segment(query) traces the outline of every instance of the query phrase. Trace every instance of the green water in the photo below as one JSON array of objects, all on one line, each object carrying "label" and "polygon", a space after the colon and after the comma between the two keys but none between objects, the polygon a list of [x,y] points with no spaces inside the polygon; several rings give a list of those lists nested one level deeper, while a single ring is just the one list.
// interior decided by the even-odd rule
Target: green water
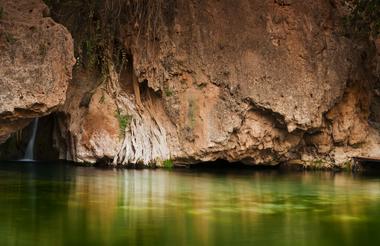
[{"label": "green water", "polygon": [[380,245],[380,177],[356,176],[351,174],[322,172],[312,173],[280,173],[275,171],[227,170],[212,172],[205,170],[116,170],[79,167],[49,163],[40,164],[0,163],[0,245],[266,245]]}]

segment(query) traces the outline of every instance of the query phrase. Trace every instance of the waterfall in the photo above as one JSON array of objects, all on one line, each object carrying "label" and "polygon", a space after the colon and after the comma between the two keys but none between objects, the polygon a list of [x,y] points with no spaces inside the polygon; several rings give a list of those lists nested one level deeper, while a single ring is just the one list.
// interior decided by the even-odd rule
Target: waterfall
[{"label": "waterfall", "polygon": [[24,160],[34,160],[34,149],[35,139],[38,127],[38,118],[35,118],[33,123],[32,130],[32,134],[29,140],[25,153],[23,161]]}]

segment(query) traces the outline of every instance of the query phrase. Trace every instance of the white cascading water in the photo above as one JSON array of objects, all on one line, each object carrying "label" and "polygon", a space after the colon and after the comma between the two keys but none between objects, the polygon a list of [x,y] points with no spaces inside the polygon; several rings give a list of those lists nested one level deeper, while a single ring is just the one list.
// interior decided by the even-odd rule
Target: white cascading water
[{"label": "white cascading water", "polygon": [[38,118],[35,118],[33,123],[32,134],[29,140],[25,153],[23,161],[33,161],[34,159],[34,147],[36,135],[38,127]]}]

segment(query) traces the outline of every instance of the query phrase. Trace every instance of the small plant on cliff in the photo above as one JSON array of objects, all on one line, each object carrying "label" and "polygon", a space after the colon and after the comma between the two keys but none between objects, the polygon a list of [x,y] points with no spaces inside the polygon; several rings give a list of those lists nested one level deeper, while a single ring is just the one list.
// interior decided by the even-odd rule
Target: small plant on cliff
[{"label": "small plant on cliff", "polygon": [[168,88],[165,88],[164,93],[165,91],[165,96],[169,97],[173,95],[173,91]]},{"label": "small plant on cliff", "polygon": [[380,0],[346,0],[347,5],[351,8],[351,14],[348,19],[349,28],[355,33],[360,35],[369,36],[372,40],[380,35]]},{"label": "small plant on cliff", "polygon": [[116,118],[118,119],[119,125],[119,133],[120,133],[119,137],[122,138],[125,136],[125,129],[130,125],[132,118],[132,116],[130,115],[124,115],[117,111],[116,114]]},{"label": "small plant on cliff", "polygon": [[163,162],[164,169],[165,168],[169,169],[173,168],[174,165],[172,160],[170,159],[166,160]]}]

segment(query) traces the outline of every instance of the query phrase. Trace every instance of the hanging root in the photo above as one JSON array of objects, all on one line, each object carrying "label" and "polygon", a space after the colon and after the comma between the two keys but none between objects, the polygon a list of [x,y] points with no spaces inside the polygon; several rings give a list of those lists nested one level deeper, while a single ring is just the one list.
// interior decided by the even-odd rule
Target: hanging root
[{"label": "hanging root", "polygon": [[129,127],[125,132],[125,136],[121,147],[116,157],[114,159],[112,163],[125,165],[131,163],[138,164],[140,163],[146,165],[159,162],[170,158],[169,148],[166,139],[166,131],[152,116],[149,110],[143,112],[138,110],[134,105],[135,105],[127,96],[119,98],[119,104],[126,105],[128,112],[132,117]]},{"label": "hanging root", "polygon": [[[47,1],[53,17],[68,28],[74,37],[75,56],[78,61],[75,69],[96,73],[101,80],[95,89],[100,86],[112,97],[116,104],[119,114],[131,116],[128,126],[124,130],[124,138],[120,144],[120,150],[113,160],[113,164],[141,163],[146,164],[170,158],[165,129],[155,120],[151,110],[146,110],[152,105],[142,100],[139,83],[136,73],[132,72],[132,83],[134,94],[134,98],[123,91],[119,83],[120,77],[128,62],[127,57],[128,52],[133,49],[131,44],[135,43],[144,49],[150,59],[154,58],[154,43],[158,40],[158,36],[163,25],[163,16],[164,0],[62,0],[58,1]],[[127,31],[132,41],[128,43],[124,35]],[[70,153],[76,153],[74,148]],[[67,146],[75,146],[74,143]],[[75,143],[75,139],[70,140]]]}]

